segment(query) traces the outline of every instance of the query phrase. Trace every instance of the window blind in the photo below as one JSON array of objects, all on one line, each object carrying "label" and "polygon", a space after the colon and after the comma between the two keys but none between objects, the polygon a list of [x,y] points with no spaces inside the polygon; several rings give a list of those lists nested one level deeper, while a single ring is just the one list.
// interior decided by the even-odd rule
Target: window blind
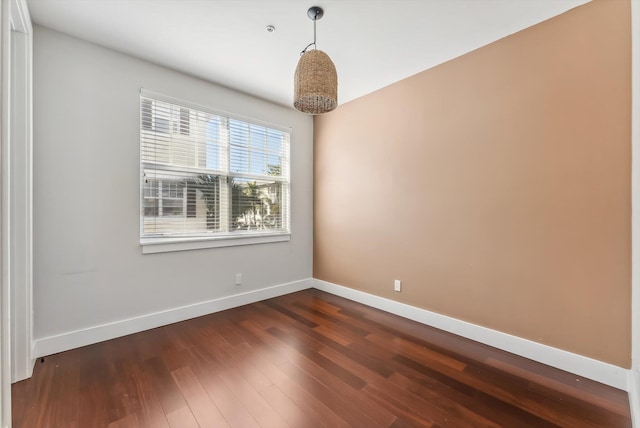
[{"label": "window blind", "polygon": [[256,235],[289,233],[290,215],[289,149],[290,133],[261,124],[225,116],[203,108],[195,108],[188,104],[140,94],[140,134],[141,166],[140,195],[141,238],[228,238]]}]

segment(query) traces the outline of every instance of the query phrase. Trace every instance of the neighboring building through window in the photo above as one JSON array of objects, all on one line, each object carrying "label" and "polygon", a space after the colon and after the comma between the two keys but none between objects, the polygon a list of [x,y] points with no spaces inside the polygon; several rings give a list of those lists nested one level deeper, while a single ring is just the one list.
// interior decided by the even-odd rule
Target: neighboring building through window
[{"label": "neighboring building through window", "polygon": [[289,189],[289,147],[290,133],[261,124],[235,119],[163,97],[142,93],[140,100],[141,188],[141,239],[161,240],[179,238],[200,240],[207,237],[214,239],[289,233],[290,194]]},{"label": "neighboring building through window", "polygon": [[174,216],[179,216],[183,214],[184,208],[184,202],[183,193],[184,185],[183,181],[146,179],[143,185],[143,207],[145,216],[157,216],[161,217]]}]

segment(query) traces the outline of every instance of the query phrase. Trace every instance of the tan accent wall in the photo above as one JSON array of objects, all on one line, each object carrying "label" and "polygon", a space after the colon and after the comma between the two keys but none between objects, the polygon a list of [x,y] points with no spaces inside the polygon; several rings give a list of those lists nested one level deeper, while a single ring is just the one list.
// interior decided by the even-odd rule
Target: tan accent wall
[{"label": "tan accent wall", "polygon": [[[631,255],[630,200],[631,81],[630,2],[626,0],[596,0],[576,9],[339,107],[335,112],[315,118],[314,227],[314,277],[395,300],[624,367],[630,367]],[[402,293],[393,292],[394,277],[403,280]]]}]

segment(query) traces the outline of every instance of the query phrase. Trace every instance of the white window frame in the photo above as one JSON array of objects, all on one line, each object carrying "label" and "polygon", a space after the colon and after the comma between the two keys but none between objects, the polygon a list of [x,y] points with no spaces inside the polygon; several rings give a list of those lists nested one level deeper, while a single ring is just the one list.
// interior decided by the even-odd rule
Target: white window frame
[{"label": "white window frame", "polygon": [[[143,254],[223,247],[281,242],[289,241],[291,237],[291,182],[289,172],[287,171],[289,189],[288,204],[288,231],[237,231],[232,235],[208,236],[152,237],[144,237],[144,214],[142,204],[140,208],[140,243]],[[139,92],[141,96],[220,116],[285,132],[291,136],[292,132],[291,128],[262,121],[223,111],[147,90],[142,88]],[[140,162],[140,178],[142,181],[144,167],[141,153]],[[144,196],[142,192],[142,186],[139,186],[139,199],[141,205]],[[228,172],[228,177],[233,178],[235,174]],[[140,117],[140,128],[142,128],[142,117]],[[224,151],[221,156],[229,156]],[[289,154],[289,170],[291,159]],[[139,142],[142,148],[141,138]]]}]

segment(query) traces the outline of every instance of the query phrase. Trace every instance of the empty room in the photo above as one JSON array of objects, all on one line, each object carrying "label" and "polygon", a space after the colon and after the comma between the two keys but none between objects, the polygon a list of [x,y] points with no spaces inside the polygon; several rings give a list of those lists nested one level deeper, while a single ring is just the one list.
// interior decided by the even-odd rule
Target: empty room
[{"label": "empty room", "polygon": [[640,52],[640,0],[92,0],[1,0],[0,255],[0,428],[189,427],[640,427]]}]

